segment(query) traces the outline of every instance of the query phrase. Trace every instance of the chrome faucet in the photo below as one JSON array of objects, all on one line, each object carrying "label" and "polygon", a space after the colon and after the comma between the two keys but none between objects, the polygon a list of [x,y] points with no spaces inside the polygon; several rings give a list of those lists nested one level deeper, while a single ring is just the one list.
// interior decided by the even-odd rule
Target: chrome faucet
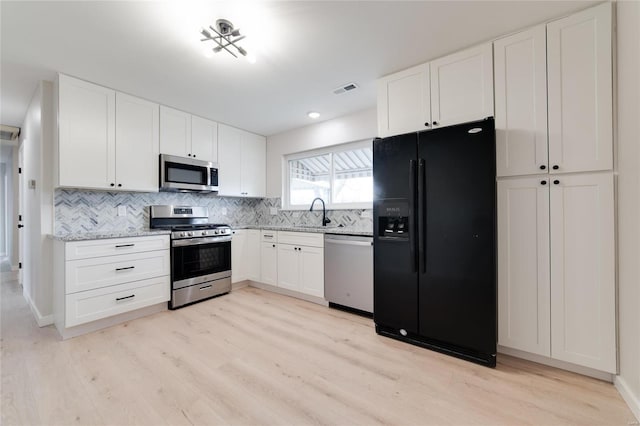
[{"label": "chrome faucet", "polygon": [[326,226],[328,223],[332,223],[330,219],[326,217],[326,214],[325,203],[323,199],[319,197],[316,197],[312,202],[311,206],[309,210],[311,213],[313,210],[313,208],[316,201],[319,200],[322,202],[322,209],[323,213],[322,222],[322,226]]}]

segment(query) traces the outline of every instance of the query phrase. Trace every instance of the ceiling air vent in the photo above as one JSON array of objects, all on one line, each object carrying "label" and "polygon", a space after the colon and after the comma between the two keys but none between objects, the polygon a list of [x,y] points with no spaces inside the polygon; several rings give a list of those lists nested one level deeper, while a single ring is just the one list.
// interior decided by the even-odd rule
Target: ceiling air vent
[{"label": "ceiling air vent", "polygon": [[352,91],[358,88],[359,86],[355,83],[349,83],[344,85],[333,90],[333,93],[337,95]]},{"label": "ceiling air vent", "polygon": [[0,139],[11,141],[13,141],[17,139],[20,134],[20,128],[11,126],[1,125],[0,126]]}]

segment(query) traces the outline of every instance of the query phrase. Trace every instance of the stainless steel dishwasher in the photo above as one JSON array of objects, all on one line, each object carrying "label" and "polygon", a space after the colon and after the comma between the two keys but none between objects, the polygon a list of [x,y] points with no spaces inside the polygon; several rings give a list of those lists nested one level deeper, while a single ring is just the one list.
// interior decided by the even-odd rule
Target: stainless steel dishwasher
[{"label": "stainless steel dishwasher", "polygon": [[373,237],[325,234],[324,246],[325,265],[325,297],[332,307],[345,307],[371,314],[373,311]]}]

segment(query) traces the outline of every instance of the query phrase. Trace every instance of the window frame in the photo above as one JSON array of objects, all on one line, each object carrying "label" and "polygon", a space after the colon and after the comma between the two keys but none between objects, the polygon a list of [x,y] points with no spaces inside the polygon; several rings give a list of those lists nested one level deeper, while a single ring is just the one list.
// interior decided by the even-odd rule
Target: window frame
[{"label": "window frame", "polygon": [[[362,148],[369,148],[373,149],[373,139],[364,139],[359,141],[343,143],[310,150],[293,153],[282,156],[282,210],[308,210],[311,205],[292,205],[290,202],[290,174],[289,161],[323,155],[330,155],[330,168],[329,172],[330,176],[329,180],[330,184],[329,190],[331,202],[325,200],[326,206],[326,210],[340,210],[369,209],[373,209],[373,202],[333,203],[334,179],[334,164],[333,155],[336,153]],[[315,208],[320,207],[317,203]]]}]

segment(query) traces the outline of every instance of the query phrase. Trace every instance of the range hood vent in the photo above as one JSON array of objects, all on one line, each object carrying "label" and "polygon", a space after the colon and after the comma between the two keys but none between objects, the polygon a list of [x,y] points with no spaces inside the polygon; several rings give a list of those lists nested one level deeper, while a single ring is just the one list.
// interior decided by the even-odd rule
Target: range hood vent
[{"label": "range hood vent", "polygon": [[17,140],[20,134],[20,128],[11,126],[4,125],[0,125],[0,139],[4,140],[11,141]]}]

